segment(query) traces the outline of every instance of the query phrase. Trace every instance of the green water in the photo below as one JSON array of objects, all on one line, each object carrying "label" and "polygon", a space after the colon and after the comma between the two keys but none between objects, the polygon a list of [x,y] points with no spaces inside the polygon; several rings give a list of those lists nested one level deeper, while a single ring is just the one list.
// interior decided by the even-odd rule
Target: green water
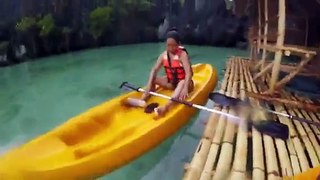
[{"label": "green water", "polygon": [[[88,109],[122,93],[118,88],[119,84],[123,81],[127,81],[143,86],[148,79],[149,71],[158,56],[163,50],[163,44],[141,44],[139,45],[131,45],[111,47],[89,50],[51,57],[10,67],[0,69],[0,154],[37,136],[48,131],[58,125],[63,123],[70,118]],[[115,180],[121,179],[142,180],[170,180],[181,179],[183,172],[183,165],[191,159],[203,130],[208,113],[202,112],[193,117],[191,122],[173,136],[148,153],[129,164],[101,178]],[[186,46],[191,56],[193,63],[210,63],[217,68],[220,80],[223,75],[223,71],[227,57],[233,55],[247,55],[247,51],[200,46]],[[208,102],[209,107],[211,102]]]}]

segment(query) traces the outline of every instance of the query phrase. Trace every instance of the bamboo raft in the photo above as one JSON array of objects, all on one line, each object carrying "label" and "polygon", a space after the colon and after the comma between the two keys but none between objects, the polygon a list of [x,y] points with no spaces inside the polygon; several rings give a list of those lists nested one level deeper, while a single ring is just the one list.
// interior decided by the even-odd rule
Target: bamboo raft
[{"label": "bamboo raft", "polygon": [[[209,118],[198,146],[190,163],[185,165],[185,169],[184,180],[197,180],[250,179],[280,179],[285,176],[292,176],[306,171],[320,165],[320,129],[312,125],[295,121],[279,116],[274,116],[274,119],[289,126],[290,138],[285,141],[280,139],[276,139],[260,133],[253,128],[246,126],[246,123],[238,124],[234,124],[225,117],[213,113]],[[257,86],[253,81],[253,77],[249,70],[249,61],[238,57],[231,57],[227,63],[225,75],[219,92],[237,98],[245,99],[245,91],[258,93],[263,91],[268,88],[267,82]],[[285,105],[273,104],[276,111],[294,115],[316,121],[320,122],[320,113],[308,112],[301,109],[291,108]],[[310,102],[312,101],[283,91],[281,91],[281,96],[293,100]],[[243,117],[243,114],[236,114],[232,108],[222,107],[215,104],[214,109]],[[260,102],[255,99],[249,98],[253,106],[260,106]],[[266,114],[259,114],[259,116],[265,118]],[[266,77],[270,80],[270,74]]]}]

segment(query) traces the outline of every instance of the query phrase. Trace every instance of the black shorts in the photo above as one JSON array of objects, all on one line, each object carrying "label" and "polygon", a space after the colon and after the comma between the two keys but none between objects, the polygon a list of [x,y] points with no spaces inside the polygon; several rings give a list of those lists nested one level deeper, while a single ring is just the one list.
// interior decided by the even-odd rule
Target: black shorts
[{"label": "black shorts", "polygon": [[175,88],[174,89],[176,88],[178,84],[181,80],[173,81],[173,80],[168,78],[168,83],[173,84],[171,85]]}]

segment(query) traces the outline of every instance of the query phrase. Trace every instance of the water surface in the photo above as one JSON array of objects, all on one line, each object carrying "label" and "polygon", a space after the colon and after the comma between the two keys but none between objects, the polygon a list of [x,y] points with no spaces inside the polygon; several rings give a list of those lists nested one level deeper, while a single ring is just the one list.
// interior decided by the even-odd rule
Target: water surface
[{"label": "water surface", "polygon": [[[63,123],[70,118],[88,109],[123,93],[118,88],[122,81],[127,81],[142,86],[147,82],[150,69],[163,49],[163,44],[139,44],[101,48],[77,52],[40,59],[34,61],[0,69],[0,153],[3,153],[11,148],[21,144]],[[170,180],[181,179],[184,163],[189,162],[191,159],[203,130],[208,115],[207,111],[193,116],[191,122],[170,138],[151,151],[129,164],[101,178],[113,180],[123,179],[138,180]],[[233,55],[245,56],[248,52],[239,50],[201,46],[190,46],[186,46],[192,59],[192,63],[209,63],[217,68],[220,80],[223,75],[223,71],[227,57]],[[212,106],[210,101],[207,106]]]}]

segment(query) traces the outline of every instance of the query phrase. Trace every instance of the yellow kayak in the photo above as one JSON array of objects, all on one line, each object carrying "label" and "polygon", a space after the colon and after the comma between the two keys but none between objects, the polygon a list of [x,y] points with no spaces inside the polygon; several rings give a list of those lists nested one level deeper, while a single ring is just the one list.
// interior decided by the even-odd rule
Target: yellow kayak
[{"label": "yellow kayak", "polygon": [[320,178],[320,166],[313,168],[308,170],[308,171],[298,174],[292,177],[284,177],[285,180],[319,180]]},{"label": "yellow kayak", "polygon": [[[197,111],[197,109],[180,104],[176,104],[172,109],[167,112],[165,116],[157,120],[154,119],[154,113],[148,114],[144,112],[144,108],[137,108],[122,106],[122,102],[129,97],[136,98],[141,97],[141,93],[137,92],[130,92],[117,97],[90,109],[86,112],[72,118],[65,123],[49,132],[36,138],[20,147],[11,150],[0,158],[0,179],[29,179],[27,180],[40,179],[92,179],[110,172],[126,164],[142,155],[156,146],[172,135],[188,122]],[[215,69],[209,64],[197,64],[193,66],[195,88],[187,100],[200,105],[204,105],[207,101],[209,93],[215,88],[217,81],[217,74]],[[158,103],[162,105],[168,102],[165,99],[154,96],[149,99],[147,103]],[[158,89],[158,93],[170,96],[172,92],[168,90]]]}]

